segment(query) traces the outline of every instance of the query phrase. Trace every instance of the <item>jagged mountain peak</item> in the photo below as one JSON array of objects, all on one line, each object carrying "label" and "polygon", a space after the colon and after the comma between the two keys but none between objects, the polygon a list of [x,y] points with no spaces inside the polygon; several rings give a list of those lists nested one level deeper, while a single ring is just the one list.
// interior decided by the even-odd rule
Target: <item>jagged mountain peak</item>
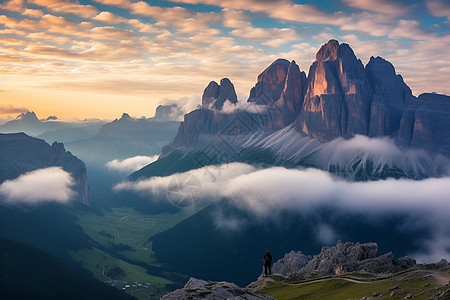
[{"label": "jagged mountain peak", "polygon": [[211,81],[205,89],[202,96],[202,108],[209,109],[211,108],[219,110],[223,107],[225,101],[229,101],[231,103],[237,103],[237,97],[234,86],[231,81],[227,78],[222,78],[219,85],[216,81]]},{"label": "jagged mountain peak", "polygon": [[34,111],[29,112],[29,111],[25,113],[20,113],[22,114],[18,115],[16,119],[19,120],[21,120],[25,122],[39,122],[39,120],[36,115]]},{"label": "jagged mountain peak", "polygon": [[132,120],[132,119],[128,113],[123,113],[120,119],[118,120],[121,121],[128,121]]},{"label": "jagged mountain peak", "polygon": [[345,43],[339,44],[338,40],[330,39],[327,43],[322,45],[318,52],[316,54],[316,62],[333,61],[339,58],[343,58],[347,57],[357,59],[353,51],[349,45]]},{"label": "jagged mountain peak", "polygon": [[[285,87],[286,83],[286,78],[288,74],[288,71],[292,63],[285,59],[279,58],[270,65],[261,73],[258,76],[257,82],[250,92],[248,102],[253,102],[257,104],[264,105],[271,105],[275,103],[280,97]],[[293,64],[296,65],[294,61]]]}]

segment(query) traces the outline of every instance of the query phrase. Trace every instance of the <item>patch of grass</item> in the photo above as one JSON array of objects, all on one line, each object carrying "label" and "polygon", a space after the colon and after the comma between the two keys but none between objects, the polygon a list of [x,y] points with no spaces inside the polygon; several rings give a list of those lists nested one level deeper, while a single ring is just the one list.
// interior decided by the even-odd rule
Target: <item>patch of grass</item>
[{"label": "patch of grass", "polygon": [[77,215],[77,222],[88,236],[106,248],[111,247],[111,239],[113,239],[115,244],[128,245],[129,247],[122,247],[120,253],[129,259],[136,261],[141,261],[147,264],[152,264],[155,260],[151,252],[152,244],[147,240],[151,237],[174,226],[186,218],[192,215],[196,211],[184,210],[175,214],[164,213],[164,214],[151,215],[143,214],[131,208],[125,207],[114,208],[110,211],[103,211],[103,216],[90,213],[80,212]]},{"label": "patch of grass", "polygon": [[[420,277],[407,280],[401,280],[393,279],[370,282],[371,283],[357,283],[337,278],[327,279],[323,281],[314,282],[299,284],[286,284],[281,282],[269,281],[265,287],[260,292],[264,294],[272,296],[277,300],[300,299],[309,299],[313,300],[318,299],[360,299],[365,296],[370,298],[374,292],[379,291],[386,295],[379,299],[402,299],[408,293],[415,295],[414,299],[428,299],[434,294],[436,286],[431,279],[421,278]],[[404,294],[395,295],[390,298],[390,288],[397,284],[401,289],[406,290]],[[424,287],[427,283],[431,283],[425,290]]]},{"label": "patch of grass", "polygon": [[83,249],[79,251],[71,253],[72,257],[76,260],[81,262],[85,268],[91,271],[95,277],[103,281],[111,280],[104,273],[111,269],[118,267],[124,271],[123,280],[130,282],[150,282],[153,284],[168,284],[172,282],[164,278],[151,275],[148,274],[144,268],[126,262],[120,259],[113,257],[107,253],[95,248],[90,249]]}]

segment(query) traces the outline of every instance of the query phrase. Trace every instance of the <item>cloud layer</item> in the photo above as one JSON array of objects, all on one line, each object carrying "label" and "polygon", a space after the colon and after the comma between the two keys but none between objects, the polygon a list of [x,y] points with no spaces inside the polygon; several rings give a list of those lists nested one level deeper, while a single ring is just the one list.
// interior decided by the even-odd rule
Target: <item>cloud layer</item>
[{"label": "cloud layer", "polygon": [[12,204],[24,203],[29,204],[38,204],[44,202],[53,202],[66,203],[70,201],[75,193],[71,188],[75,183],[71,175],[59,167],[49,167],[51,168],[40,169],[26,173],[13,180],[7,180],[0,184],[0,195],[2,195],[7,203]]},{"label": "cloud layer", "polygon": [[[384,216],[395,214],[405,214],[411,216],[414,221],[433,229],[434,234],[426,243],[429,248],[428,253],[419,253],[413,254],[422,260],[433,260],[443,257],[450,257],[448,250],[450,245],[449,231],[450,225],[450,203],[447,198],[450,193],[450,177],[432,178],[423,180],[393,179],[363,182],[352,182],[337,178],[324,171],[313,169],[288,169],[280,167],[274,167],[266,169],[260,169],[241,163],[223,165],[192,170],[188,172],[199,179],[202,185],[202,197],[200,202],[207,203],[225,198],[230,199],[231,203],[240,208],[249,211],[262,218],[273,217],[284,211],[295,212],[302,214],[312,213],[322,207],[331,207],[337,211],[362,215],[377,222],[382,222]],[[164,199],[167,193],[167,187],[173,176],[166,177],[156,177],[136,182],[124,182],[115,186],[115,190],[133,190],[137,192],[151,194],[158,199]],[[317,234],[319,239],[325,243],[333,240],[336,236],[332,228],[326,224],[319,225]],[[223,225],[223,220],[227,218],[223,216],[217,220],[219,224]],[[231,227],[239,227],[235,219]],[[187,185],[185,193],[189,192]]]},{"label": "cloud layer", "polygon": [[132,157],[122,160],[120,160],[116,159],[111,161],[106,164],[106,167],[111,170],[115,170],[124,173],[131,173],[138,170],[147,165],[157,160],[158,156],[159,155],[154,155],[156,156],[138,156]]}]

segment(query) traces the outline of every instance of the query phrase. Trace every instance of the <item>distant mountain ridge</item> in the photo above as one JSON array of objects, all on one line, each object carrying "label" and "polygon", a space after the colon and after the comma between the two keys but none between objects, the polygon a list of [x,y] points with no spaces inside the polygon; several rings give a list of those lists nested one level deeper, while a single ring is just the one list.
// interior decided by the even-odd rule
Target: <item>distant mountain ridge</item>
[{"label": "distant mountain ridge", "polygon": [[65,149],[63,144],[55,142],[50,146],[44,140],[31,137],[23,133],[13,133],[11,134],[0,134],[0,183],[9,179],[14,179],[23,174],[34,170],[56,166],[60,166],[64,170],[70,173],[75,181],[75,186],[72,188],[77,192],[76,199],[89,206],[90,198],[86,172],[86,167],[84,163]]},{"label": "distant mountain ridge", "polygon": [[[394,66],[383,58],[373,56],[365,67],[347,44],[331,40],[320,48],[307,76],[293,60],[277,59],[258,76],[258,82],[251,90],[247,103],[236,104],[234,88],[227,78],[222,80],[226,82],[227,97],[221,96],[219,85],[212,81],[203,92],[202,107],[186,114],[173,141],[162,149],[161,160],[174,152],[188,153],[203,152],[211,145],[215,148],[218,156],[226,156],[228,161],[243,160],[242,153],[249,150],[269,152],[272,158],[278,159],[279,163],[302,164],[308,159],[307,165],[322,167],[330,164],[322,162],[331,160],[330,154],[324,154],[322,148],[339,139],[346,141],[359,136],[373,138],[390,139],[402,152],[415,151],[414,158],[400,155],[390,164],[389,168],[408,177],[423,177],[434,176],[440,173],[437,161],[448,160],[450,153],[450,96],[427,93],[415,97],[400,75],[396,74]],[[330,166],[336,168],[354,169],[362,159],[366,162],[366,155],[360,153],[341,166]],[[371,173],[375,167],[386,168],[386,162],[369,168]],[[220,160],[211,160],[210,164],[218,164]],[[142,177],[152,176],[143,172]],[[409,165],[411,170],[402,168]]]},{"label": "distant mountain ridge", "polygon": [[161,148],[173,138],[179,125],[179,121],[173,121],[168,119],[170,113],[173,108],[169,107],[160,106],[155,117],[146,119],[144,118],[138,119],[131,117],[128,113],[123,113],[121,117],[103,125],[95,135],[88,139],[67,143],[67,147],[74,153],[79,156],[88,163],[99,163],[103,165],[107,162],[116,159],[125,159],[133,156],[142,155],[155,155],[159,153]]}]

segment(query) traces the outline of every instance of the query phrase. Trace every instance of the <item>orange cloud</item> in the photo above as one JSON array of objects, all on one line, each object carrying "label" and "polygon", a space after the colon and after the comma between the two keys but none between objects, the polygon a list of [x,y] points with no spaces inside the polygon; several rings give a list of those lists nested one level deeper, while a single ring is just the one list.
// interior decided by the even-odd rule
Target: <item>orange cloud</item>
[{"label": "orange cloud", "polygon": [[28,3],[43,7],[47,10],[54,13],[58,13],[73,14],[85,18],[96,16],[98,12],[95,6],[89,5],[82,5],[77,2],[74,3],[68,0],[28,0]]},{"label": "orange cloud", "polygon": [[29,16],[35,18],[39,18],[43,16],[45,14],[42,11],[34,9],[25,9],[22,13],[22,15]]},{"label": "orange cloud", "polygon": [[11,28],[16,28],[33,29],[37,28],[37,22],[30,20],[26,19],[22,20],[17,20],[13,18],[8,17],[4,15],[0,15],[0,24],[2,24],[6,27]]},{"label": "orange cloud", "polygon": [[130,19],[129,21],[128,19],[128,24],[142,33],[151,33],[149,34],[157,33],[161,32],[161,30],[154,27],[152,24],[144,23],[138,19]]},{"label": "orange cloud", "polygon": [[4,4],[0,4],[0,8],[6,10],[10,11],[21,12],[25,10],[24,1],[25,0],[8,0],[10,1],[5,1],[5,3]]},{"label": "orange cloud", "polygon": [[129,21],[125,18],[121,17],[109,12],[105,11],[103,11],[96,16],[92,18],[94,20],[106,23],[113,24],[125,23]]}]

